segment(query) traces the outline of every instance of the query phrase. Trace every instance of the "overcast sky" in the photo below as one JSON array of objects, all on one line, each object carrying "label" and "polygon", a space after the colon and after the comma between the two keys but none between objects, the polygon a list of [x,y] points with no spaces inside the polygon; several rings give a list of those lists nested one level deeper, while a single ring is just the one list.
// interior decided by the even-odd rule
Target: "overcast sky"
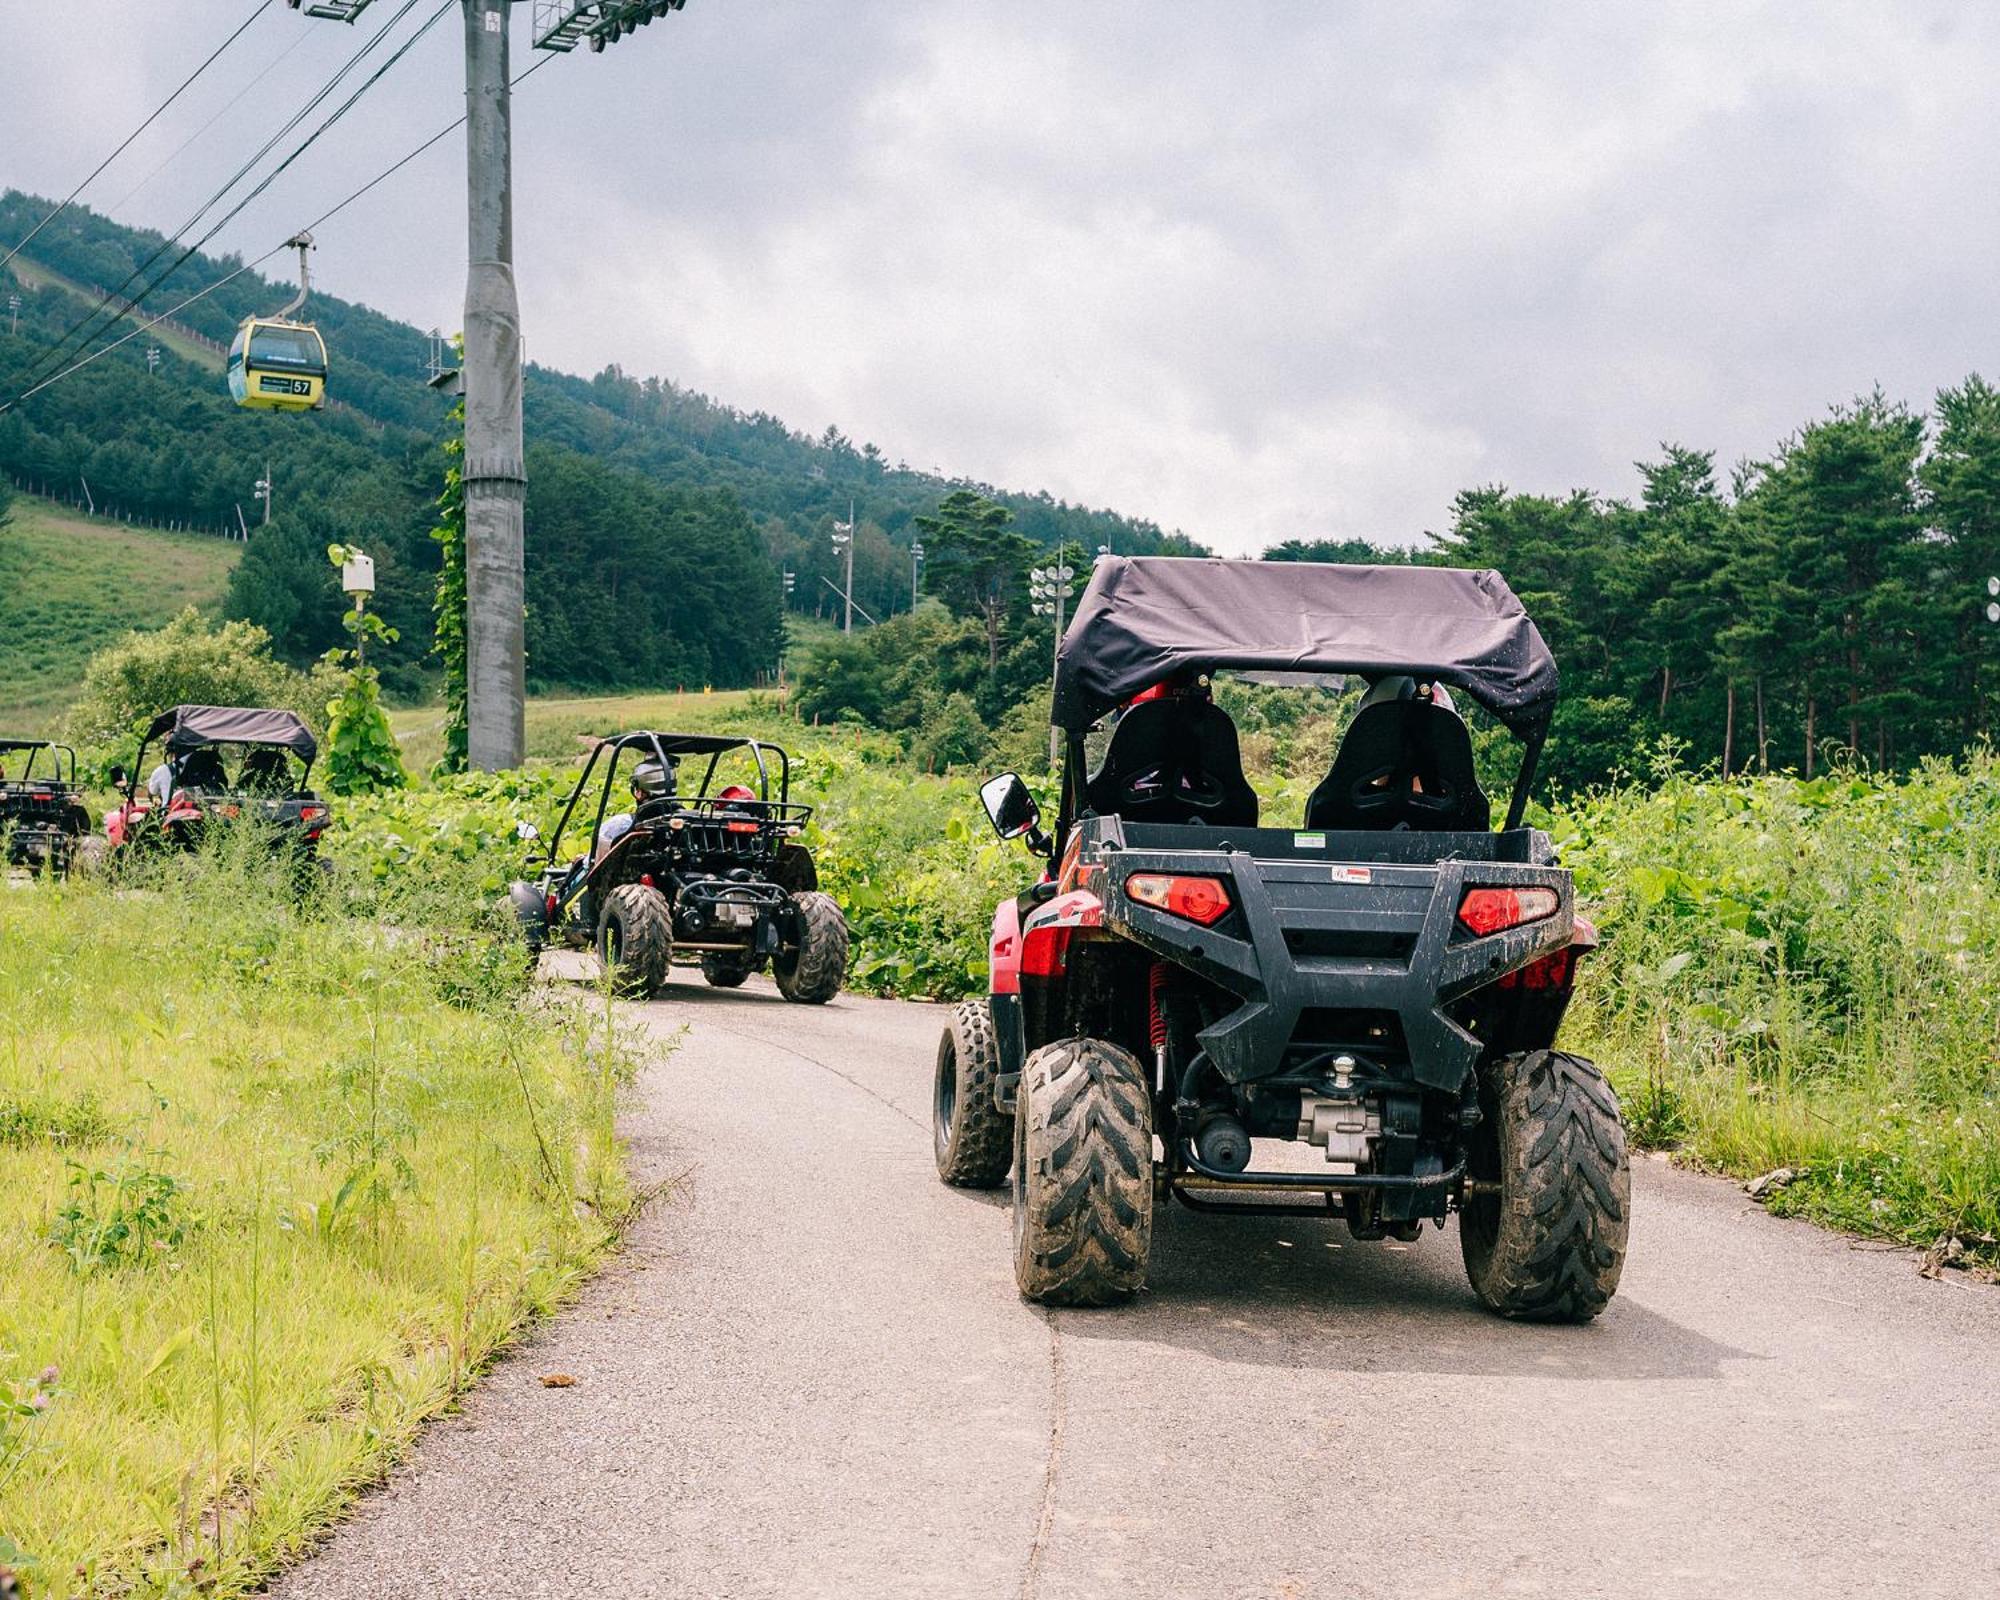
[{"label": "overcast sky", "polygon": [[[1753,456],[1830,403],[1877,386],[1917,404],[1993,359],[2000,298],[2000,7],[1926,1],[1685,5],[1014,0],[696,0],[611,49],[556,59],[517,93],[517,267],[531,358],[586,374],[616,361],[817,432],[829,423],[914,465],[1144,515],[1237,554],[1285,537],[1362,536],[1401,543],[1444,524],[1460,487],[1633,492],[1633,463],[1666,439]],[[253,8],[253,0],[71,0],[11,8],[0,66],[0,184],[63,194]],[[84,198],[123,219],[172,230],[361,38],[276,5]],[[452,138],[320,231],[315,271],[328,289],[423,325],[458,326],[464,251],[461,142]],[[257,255],[460,111],[460,35],[451,15],[217,243]],[[140,182],[272,62],[277,66],[150,181]],[[513,32],[517,71],[533,61],[525,2]],[[358,27],[380,27],[401,0],[378,0]]]}]

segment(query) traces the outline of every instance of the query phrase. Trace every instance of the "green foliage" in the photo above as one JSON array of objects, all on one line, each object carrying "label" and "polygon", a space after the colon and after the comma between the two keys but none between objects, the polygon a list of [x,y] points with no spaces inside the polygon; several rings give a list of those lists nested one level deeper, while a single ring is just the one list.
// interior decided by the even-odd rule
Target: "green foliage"
[{"label": "green foliage", "polygon": [[408,781],[397,742],[380,699],[379,678],[372,667],[350,666],[340,674],[340,689],[327,705],[326,786],[334,795],[345,797],[404,787]]},{"label": "green foliage", "polygon": [[69,1258],[72,1270],[79,1274],[128,1266],[146,1266],[171,1260],[187,1232],[186,1186],[167,1172],[125,1166],[114,1172],[73,1161],[69,1165],[67,1202],[56,1214],[50,1230],[50,1241]]},{"label": "green foliage", "polygon": [[2000,767],[1983,752],[1956,766],[1929,761],[1902,781],[1848,769],[1818,777],[1704,781],[1680,771],[1669,752],[1658,764],[1652,789],[1631,785],[1581,798],[1558,817],[1558,838],[1606,942],[1586,964],[1575,1036],[1617,1066],[1637,1131],[1657,1141],[1684,1140],[1698,1157],[1737,1172],[1801,1168],[1807,1176],[1784,1191],[1781,1206],[1928,1246],[1941,1235],[2000,1235],[2000,1072],[1993,1047],[2000,1005]]},{"label": "green foliage", "polygon": [[998,672],[1002,637],[1009,615],[1019,606],[1026,586],[1026,574],[1040,547],[1008,526],[1014,519],[1009,509],[971,490],[955,490],[946,496],[933,514],[918,516],[914,521],[926,544],[925,580],[928,591],[939,596],[955,614],[974,616],[982,623],[987,645],[989,672]]},{"label": "green foliage", "polygon": [[931,697],[925,705],[911,744],[911,756],[927,771],[938,771],[979,761],[990,747],[989,733],[971,698],[961,692],[941,697]]},{"label": "green foliage", "polygon": [[444,666],[444,715],[443,752],[434,770],[440,776],[467,770],[467,695],[465,519],[462,473],[464,407],[462,397],[451,411],[452,428],[441,447],[445,456],[444,487],[436,502],[437,520],[428,537],[438,545],[441,559],[434,600],[434,653]]},{"label": "green foliage", "polygon": [[[338,797],[404,787],[408,782],[399,747],[380,699],[378,674],[361,663],[362,642],[394,643],[398,633],[373,613],[356,608],[347,612],[343,623],[358,645],[354,653],[330,651],[324,663],[330,674],[337,674],[338,690],[327,706],[326,785]],[[327,548],[328,563],[337,570],[357,551],[337,543]]]},{"label": "green foliage", "polygon": [[211,627],[190,607],[156,632],[132,633],[93,656],[85,668],[82,692],[64,720],[66,735],[78,746],[129,759],[143,726],[161,711],[182,703],[276,707],[295,711],[317,730],[325,728],[326,684],[272,659],[267,633],[253,624],[235,620]]}]

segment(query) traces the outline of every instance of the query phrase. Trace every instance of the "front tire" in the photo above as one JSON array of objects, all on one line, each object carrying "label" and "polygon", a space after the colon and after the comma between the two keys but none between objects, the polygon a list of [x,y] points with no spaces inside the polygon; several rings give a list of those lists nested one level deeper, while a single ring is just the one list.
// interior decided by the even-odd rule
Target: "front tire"
[{"label": "front tire", "polygon": [[625,997],[649,999],[666,984],[672,957],[671,914],[666,898],[658,889],[642,884],[623,884],[610,891],[599,920],[596,941],[597,955],[613,991]]},{"label": "front tire", "polygon": [[1582,1323],[1598,1315],[1617,1291],[1629,1230],[1630,1171],[1616,1094],[1594,1063],[1559,1051],[1535,1051],[1505,1057],[1480,1071],[1482,1120],[1472,1139],[1468,1168],[1474,1178],[1499,1184],[1499,1194],[1470,1197],[1463,1206],[1458,1230],[1467,1273],[1480,1300],[1498,1314],[1519,1320]]},{"label": "front tire", "polygon": [[987,1002],[976,1000],[959,1003],[950,1014],[937,1051],[934,1088],[934,1155],[941,1180],[955,1187],[990,1189],[1005,1181],[1013,1154],[1013,1119],[998,1109],[993,1092],[1000,1068],[999,1050]]},{"label": "front tire", "polygon": [[1054,1306],[1105,1306],[1124,1300],[1143,1286],[1150,1247],[1153,1200],[1151,1109],[1146,1071],[1133,1055],[1101,1040],[1074,1038],[1047,1045],[1028,1056],[1018,1097],[1014,1147],[1014,1245],[1017,1286],[1025,1298]]},{"label": "front tire", "polygon": [[833,999],[843,984],[850,942],[845,921],[835,901],[820,891],[800,891],[791,897],[797,910],[798,944],[773,958],[773,976],[784,999],[800,1004],[823,1004]]}]

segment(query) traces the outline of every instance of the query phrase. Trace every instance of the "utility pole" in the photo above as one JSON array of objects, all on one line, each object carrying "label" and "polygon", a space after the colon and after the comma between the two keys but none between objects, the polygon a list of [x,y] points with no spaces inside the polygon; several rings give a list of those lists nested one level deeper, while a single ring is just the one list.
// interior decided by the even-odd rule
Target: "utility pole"
[{"label": "utility pole", "polygon": [[835,551],[844,553],[844,579],[841,591],[844,599],[843,633],[851,634],[854,610],[853,593],[853,564],[855,529],[856,525],[854,501],[850,499],[850,518],[845,522],[836,521],[833,525],[832,543]]},{"label": "utility pole", "polygon": [[155,344],[149,344],[145,351],[145,358],[149,375],[155,373],[161,359],[161,353],[159,347]]},{"label": "utility pole", "polygon": [[271,520],[273,492],[273,477],[271,464],[267,461],[264,475],[255,482],[253,497],[263,503],[262,525],[268,526]]},{"label": "utility pole", "polygon": [[8,303],[10,315],[10,335],[17,334],[18,330],[18,313],[22,303],[22,298],[17,292],[9,295]]},{"label": "utility pole", "polygon": [[919,594],[919,575],[921,564],[925,554],[925,548],[921,540],[913,541],[911,548],[912,564],[911,597],[911,607],[913,614],[917,607]]},{"label": "utility pole", "polygon": [[472,768],[491,771],[518,766],[524,755],[524,460],[519,312],[512,262],[509,0],[463,0],[465,27],[468,211],[468,271],[464,319],[465,450],[463,471],[467,605],[467,754]]}]

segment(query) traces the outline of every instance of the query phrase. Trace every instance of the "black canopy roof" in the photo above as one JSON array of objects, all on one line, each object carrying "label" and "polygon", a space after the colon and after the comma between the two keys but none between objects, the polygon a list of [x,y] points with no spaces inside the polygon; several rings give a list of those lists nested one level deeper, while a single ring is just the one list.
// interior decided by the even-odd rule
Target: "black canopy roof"
[{"label": "black canopy roof", "polygon": [[1057,653],[1052,721],[1079,732],[1135,693],[1180,671],[1226,668],[1354,673],[1372,678],[1405,673],[1459,687],[1520,735],[1544,730],[1557,696],[1557,667],[1537,629],[1503,578],[1492,570],[1141,557],[1100,559]]},{"label": "black canopy roof", "polygon": [[641,730],[622,735],[612,741],[618,748],[640,748],[651,749],[656,741],[661,754],[669,756],[716,754],[754,745],[776,750],[780,747],[745,736],[659,732]]},{"label": "black canopy roof", "polygon": [[282,747],[310,763],[316,755],[316,741],[308,726],[293,712],[281,709],[181,705],[158,715],[145,734],[146,741],[164,736],[168,752],[179,752],[214,744],[239,744]]}]

